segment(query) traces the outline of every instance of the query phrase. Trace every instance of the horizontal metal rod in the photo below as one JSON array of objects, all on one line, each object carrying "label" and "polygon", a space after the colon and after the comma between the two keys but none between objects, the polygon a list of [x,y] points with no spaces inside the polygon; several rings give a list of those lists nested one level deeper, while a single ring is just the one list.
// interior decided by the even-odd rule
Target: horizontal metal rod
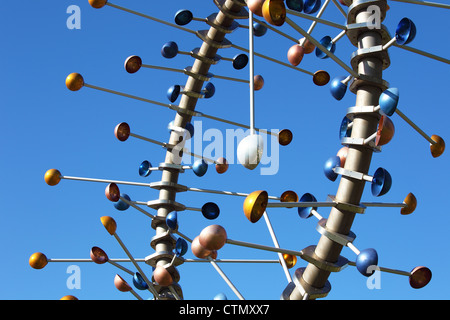
[{"label": "horizontal metal rod", "polygon": [[[63,258],[61,259],[47,259],[47,262],[53,262],[72,263],[78,263],[95,262],[91,259],[69,259]],[[129,259],[120,258],[118,259],[108,259],[108,261],[116,263],[131,262],[131,260]],[[139,259],[135,259],[135,261],[140,262],[145,262],[145,259],[143,258]]]},{"label": "horizontal metal rod", "polygon": [[292,15],[298,16],[299,17],[317,22],[323,24],[336,28],[343,30],[347,30],[347,27],[344,25],[338,24],[331,21],[326,20],[298,12],[293,10],[287,9],[286,12]]},{"label": "horizontal metal rod", "polygon": [[[217,190],[205,189],[191,187],[187,187],[188,192],[189,191],[200,192],[208,193],[221,194],[229,195],[246,197],[250,194],[247,193],[245,193],[226,191]],[[278,200],[281,198],[273,196],[269,196],[269,199]]]},{"label": "horizontal metal rod", "polygon": [[298,39],[295,38],[281,31],[276,28],[275,28],[269,24],[266,23],[254,17],[253,20],[258,23],[264,26],[274,32],[296,43],[298,43]]},{"label": "horizontal metal rod", "polygon": [[397,47],[414,53],[419,54],[426,57],[442,62],[447,63],[445,64],[450,64],[450,60],[433,54],[408,46],[402,45],[395,43],[393,45]]},{"label": "horizontal metal rod", "polygon": [[71,180],[84,181],[91,182],[110,183],[122,184],[127,185],[140,186],[144,186],[149,187],[149,184],[147,183],[132,182],[126,181],[112,180],[106,179],[88,178],[80,177],[64,176],[60,176],[61,179]]},{"label": "horizontal metal rod", "polygon": [[[215,259],[214,262],[219,263],[280,263],[280,261],[279,260],[259,259]],[[204,259],[184,259],[184,262],[201,262],[199,263],[206,262],[210,262],[210,260]]]},{"label": "horizontal metal rod", "polygon": [[304,255],[303,252],[299,251],[295,251],[286,249],[278,248],[262,245],[251,243],[229,239],[228,240],[227,238],[226,243],[230,244],[235,245],[252,248],[262,250],[274,252],[284,253],[292,255],[301,257]]},{"label": "horizontal metal rod", "polygon": [[[401,275],[406,276],[411,276],[411,273],[406,271],[399,270],[388,268],[377,266],[377,267],[380,271],[389,273]],[[351,261],[349,261],[348,265],[352,266],[356,266],[356,263]]]}]

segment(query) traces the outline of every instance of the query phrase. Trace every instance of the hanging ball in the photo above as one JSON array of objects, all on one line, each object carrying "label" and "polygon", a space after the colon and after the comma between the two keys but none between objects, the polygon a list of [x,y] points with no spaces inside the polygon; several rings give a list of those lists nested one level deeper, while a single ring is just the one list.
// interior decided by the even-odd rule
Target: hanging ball
[{"label": "hanging ball", "polygon": [[193,15],[191,11],[184,9],[177,11],[175,15],[174,20],[176,24],[181,26],[189,24],[193,19]]},{"label": "hanging ball", "polygon": [[301,38],[299,41],[299,45],[300,45],[304,48],[304,52],[305,54],[309,54],[313,52],[315,49],[315,45],[307,39],[305,38]]},{"label": "hanging ball", "polygon": [[253,25],[254,36],[259,37],[260,37],[264,36],[267,32],[267,27],[258,22],[254,22]]},{"label": "hanging ball", "polygon": [[387,193],[390,189],[392,185],[392,178],[388,171],[386,169],[379,167],[375,172],[373,176],[373,178],[371,186],[371,190],[372,194],[376,197],[381,196]]},{"label": "hanging ball", "polygon": [[226,295],[224,293],[221,293],[217,294],[214,298],[214,300],[228,300]]},{"label": "hanging ball", "polygon": [[100,248],[95,246],[91,248],[90,253],[90,257],[93,262],[97,264],[102,264],[106,263],[109,259],[107,254]]},{"label": "hanging ball", "polygon": [[196,176],[201,177],[206,174],[208,168],[208,164],[203,159],[199,159],[195,161],[192,167],[192,169]]},{"label": "hanging ball", "polygon": [[81,74],[77,73],[70,73],[66,78],[65,83],[67,88],[72,91],[77,91],[81,89],[84,85],[84,80]]},{"label": "hanging ball", "polygon": [[299,197],[298,196],[294,191],[289,190],[284,192],[283,192],[281,196],[280,197],[280,202],[297,202],[299,201]]},{"label": "hanging ball", "polygon": [[319,70],[315,72],[313,76],[313,82],[318,86],[323,86],[327,84],[330,80],[330,76],[327,71],[321,70]]},{"label": "hanging ball", "polygon": [[138,56],[134,55],[129,57],[125,60],[124,67],[127,72],[131,74],[135,73],[140,70],[140,69],[142,65],[142,59]]},{"label": "hanging ball", "polygon": [[356,259],[356,266],[359,272],[363,275],[367,277],[371,276],[375,271],[375,267],[377,266],[378,262],[378,256],[376,250],[372,248],[368,248],[370,249],[365,249],[361,251],[358,255]]},{"label": "hanging ball", "polygon": [[175,252],[178,257],[182,257],[183,256],[187,253],[188,249],[188,245],[186,241],[182,238],[178,238],[176,242],[175,248]]},{"label": "hanging ball", "polygon": [[303,0],[286,0],[286,4],[289,9],[299,12],[302,12],[303,8]]},{"label": "hanging ball", "polygon": [[406,205],[405,207],[401,208],[401,214],[404,215],[408,215],[414,212],[416,208],[417,204],[417,200],[413,193],[409,193],[403,201]]},{"label": "hanging ball", "polygon": [[199,236],[199,241],[201,245],[205,248],[209,250],[218,250],[222,248],[225,244],[227,239],[227,235],[226,231],[222,226],[218,225],[210,225],[202,230]]},{"label": "hanging ball", "polygon": [[213,220],[217,218],[219,216],[220,212],[218,205],[212,202],[207,202],[202,206],[201,211],[204,217],[209,220]]},{"label": "hanging ball", "polygon": [[260,75],[255,75],[254,78],[254,90],[257,91],[262,89],[264,85],[264,78]]},{"label": "hanging ball", "polygon": [[94,8],[98,9],[103,7],[107,4],[108,0],[89,0],[89,4]]},{"label": "hanging ball", "polygon": [[159,265],[158,265],[153,272],[153,277],[156,282],[161,286],[169,286],[173,283],[173,279],[171,275],[167,269]]},{"label": "hanging ball", "polygon": [[339,157],[340,161],[340,167],[344,168],[346,160],[348,153],[349,148],[348,146],[344,146],[338,151],[337,156]]},{"label": "hanging ball", "polygon": [[292,141],[293,137],[293,133],[288,129],[282,129],[278,134],[278,141],[280,145],[284,146],[289,145]]},{"label": "hanging ball", "polygon": [[432,135],[431,138],[431,139],[437,143],[434,144],[430,144],[430,149],[431,153],[434,158],[438,157],[443,154],[443,153],[445,150],[445,141],[440,136],[436,135]]},{"label": "hanging ball", "polygon": [[108,216],[102,216],[100,219],[103,225],[110,235],[114,235],[116,231],[117,227],[117,225],[115,221],[112,217]]},{"label": "hanging ball", "polygon": [[169,59],[173,58],[178,54],[179,50],[177,43],[172,41],[168,41],[170,42],[165,43],[162,48],[161,51],[162,56],[165,58]]},{"label": "hanging ball", "polygon": [[394,124],[390,118],[384,115],[380,117],[380,120],[378,126],[375,143],[376,146],[382,146],[388,144],[392,139],[395,133],[395,128]]},{"label": "hanging ball", "polygon": [[60,300],[78,300],[78,298],[72,295],[65,295],[67,296],[63,296]]},{"label": "hanging ball", "polygon": [[253,223],[257,222],[261,217],[264,213],[268,203],[268,192],[261,190],[255,191],[249,194],[244,201],[243,207],[244,213],[248,220]]},{"label": "hanging ball", "polygon": [[[325,47],[326,50],[332,53],[334,53],[336,48],[336,46],[331,37],[329,36],[325,36],[319,41],[322,46]],[[316,48],[316,56],[321,59],[325,59],[329,57],[327,54],[318,48]]]},{"label": "hanging ball", "polygon": [[286,263],[287,268],[290,269],[294,267],[296,265],[297,261],[297,257],[293,255],[287,254],[283,254],[283,258]]},{"label": "hanging ball", "polygon": [[292,46],[291,46],[289,50],[288,49],[287,57],[290,64],[294,66],[298,66],[302,60],[304,56],[305,50],[301,45],[296,44]]},{"label": "hanging ball", "polygon": [[239,70],[240,70],[246,67],[249,61],[249,59],[247,55],[245,54],[238,54],[233,57],[233,59],[232,64],[234,69]]},{"label": "hanging ball", "polygon": [[340,157],[336,156],[332,156],[334,157],[331,157],[325,162],[324,169],[325,176],[331,181],[335,181],[337,179],[338,175],[339,174],[335,173],[334,168],[339,167],[341,166],[340,161]]},{"label": "hanging ball", "polygon": [[[123,211],[127,210],[130,206],[130,205],[121,199],[119,199],[115,204],[114,202],[114,206],[117,210],[122,211]],[[121,197],[127,200],[127,201],[131,201],[130,197],[126,194],[120,194],[120,197]]]},{"label": "hanging ball", "polygon": [[345,96],[347,89],[347,85],[342,82],[346,77],[341,76],[333,79],[330,84],[330,91],[332,95],[336,100],[340,101]]},{"label": "hanging ball", "polygon": [[248,0],[247,3],[248,9],[252,12],[258,16],[263,17],[263,13],[262,8],[264,4],[265,0]]},{"label": "hanging ball", "polygon": [[[312,210],[316,210],[318,208],[316,207],[298,207],[298,214],[300,218],[305,219],[306,219],[312,216]],[[300,198],[300,202],[317,202],[315,196],[309,193],[306,193]]]},{"label": "hanging ball", "polygon": [[321,0],[304,0],[303,9],[306,14],[312,14],[316,13],[319,9],[321,5]]},{"label": "hanging ball", "polygon": [[105,189],[105,195],[109,201],[115,202],[119,201],[120,197],[120,191],[116,183],[109,183]]},{"label": "hanging ball", "polygon": [[48,263],[47,256],[46,258],[45,254],[39,252],[35,252],[37,253],[32,254],[29,259],[29,264],[32,268],[37,269],[43,269]]},{"label": "hanging ball", "polygon": [[263,154],[264,145],[264,141],[261,135],[253,134],[248,136],[241,140],[237,148],[237,158],[240,163],[247,169],[252,170],[256,168],[260,162]]},{"label": "hanging ball", "polygon": [[388,88],[387,90],[383,91],[379,98],[379,102],[380,108],[382,113],[388,116],[392,116],[396,109],[398,104],[399,98],[399,92],[398,88]]},{"label": "hanging ball", "polygon": [[50,169],[45,173],[44,178],[45,182],[50,186],[54,186],[58,184],[61,180],[61,172],[56,169]]},{"label": "hanging ball", "polygon": [[114,284],[117,289],[122,292],[128,292],[132,290],[131,286],[120,276],[117,274],[116,273],[114,280]]},{"label": "hanging ball", "polygon": [[191,246],[191,250],[192,252],[197,258],[202,259],[212,255],[213,251],[207,249],[200,244],[199,240],[199,236],[198,236],[192,241]]},{"label": "hanging ball", "polygon": [[176,230],[177,228],[178,221],[177,217],[177,211],[171,211],[166,217],[166,225],[172,230]]},{"label": "hanging ball", "polygon": [[277,26],[281,26],[284,24],[286,17],[286,8],[284,2],[285,1],[275,0],[266,0],[263,5],[262,8],[262,13],[265,20],[270,24]]},{"label": "hanging ball", "polygon": [[114,133],[116,137],[119,141],[125,141],[129,138],[130,134],[130,127],[127,123],[123,122],[122,122],[115,127]]},{"label": "hanging ball", "polygon": [[408,44],[413,41],[416,35],[416,27],[412,20],[411,20],[407,18],[403,18],[399,23],[396,29],[395,35],[396,39],[396,42],[400,45],[404,45]]},{"label": "hanging ball", "polygon": [[426,267],[422,266],[420,266],[415,268],[411,271],[411,275],[409,277],[409,282],[412,288],[417,289],[423,288],[424,287],[430,282],[432,277],[432,273],[430,269]]},{"label": "hanging ball", "polygon": [[136,272],[133,276],[133,285],[134,285],[136,289],[141,290],[146,290],[149,288],[147,283],[146,283],[144,279],[139,272]]},{"label": "hanging ball", "polygon": [[217,173],[222,174],[226,172],[228,170],[229,166],[229,165],[226,159],[222,157],[216,160],[216,166],[215,164],[216,171]]}]

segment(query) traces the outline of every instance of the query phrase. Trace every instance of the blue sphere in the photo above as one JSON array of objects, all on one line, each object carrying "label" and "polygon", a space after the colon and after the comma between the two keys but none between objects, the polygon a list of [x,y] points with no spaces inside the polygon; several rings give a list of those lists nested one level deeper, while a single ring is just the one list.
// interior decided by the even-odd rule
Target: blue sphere
[{"label": "blue sphere", "polygon": [[347,88],[347,85],[342,82],[346,77],[340,76],[342,77],[337,77],[332,80],[330,84],[330,90],[332,95],[335,99],[339,101],[340,100],[345,96]]},{"label": "blue sphere", "polygon": [[396,38],[396,42],[400,45],[405,45],[413,41],[416,35],[416,27],[412,20],[411,20],[407,18],[403,18],[399,23],[396,29],[395,36]]},{"label": "blue sphere", "polygon": [[[332,53],[334,53],[336,48],[336,47],[335,43],[332,42],[332,38],[329,36],[325,36],[320,40],[320,44],[326,48],[324,49],[326,49]],[[321,59],[325,59],[328,58],[328,55],[324,52],[318,48],[316,48],[316,56]]]},{"label": "blue sphere", "polygon": [[261,37],[265,35],[267,31],[267,27],[257,22],[254,22],[253,26],[254,36],[259,37]]},{"label": "blue sphere", "polygon": [[147,160],[145,160],[140,164],[138,172],[141,177],[146,177],[150,175],[151,173],[151,172],[150,168],[152,167],[151,163]]},{"label": "blue sphere", "polygon": [[319,9],[321,5],[321,0],[304,0],[303,9],[306,14],[311,14],[316,13]]},{"label": "blue sphere", "polygon": [[339,139],[341,140],[346,137],[350,137],[351,135],[352,129],[353,128],[349,127],[350,121],[350,119],[345,116],[342,121],[339,130]]},{"label": "blue sphere", "polygon": [[181,92],[181,86],[179,85],[172,85],[168,90],[166,94],[169,101],[173,103],[174,102],[177,100]]},{"label": "blue sphere", "polygon": [[247,55],[245,54],[237,54],[233,59],[233,63],[232,61],[233,67],[234,69],[238,70],[242,69],[246,67],[249,61],[249,59]]},{"label": "blue sphere", "polygon": [[[114,207],[118,210],[120,211],[124,211],[128,209],[131,206],[125,202],[121,199],[118,202],[114,203]],[[131,201],[130,197],[126,194],[121,194],[120,196],[124,198],[129,201]]]},{"label": "blue sphere", "polygon": [[335,173],[333,169],[340,166],[340,158],[337,156],[333,156],[326,161],[324,167],[324,171],[325,175],[329,180],[334,181],[337,179],[338,175],[338,174]]},{"label": "blue sphere", "polygon": [[193,127],[192,123],[188,122],[185,127],[186,131],[187,130],[189,134],[187,137],[187,141],[188,140],[194,136],[194,131],[195,133],[194,126]]},{"label": "blue sphere", "polygon": [[193,18],[193,15],[191,11],[184,9],[177,11],[174,18],[176,24],[182,26],[187,24],[191,22]]},{"label": "blue sphere", "polygon": [[207,99],[213,97],[215,93],[215,87],[212,83],[208,82],[205,86],[204,91],[204,97]]},{"label": "blue sphere", "polygon": [[398,104],[399,98],[399,90],[396,88],[390,88],[386,90],[380,95],[379,102],[380,108],[382,112],[383,113],[388,116],[392,116],[396,109]]},{"label": "blue sphere", "polygon": [[[315,207],[298,207],[298,215],[303,219],[305,219],[311,217],[312,215],[311,211],[314,209],[314,210],[318,209]],[[317,202],[316,198],[311,194],[310,193],[306,193],[300,198],[299,202]]]},{"label": "blue sphere", "polygon": [[168,227],[172,230],[176,230],[177,228],[177,211],[173,211],[169,213],[166,218],[166,223]]},{"label": "blue sphere", "polygon": [[385,169],[380,167],[375,172],[373,176],[373,178],[371,186],[371,190],[372,194],[376,197],[381,196],[387,193],[390,189],[392,185],[392,178],[389,172]]},{"label": "blue sphere", "polygon": [[176,242],[175,248],[175,252],[178,257],[182,257],[183,256],[187,253],[188,249],[188,245],[186,241],[182,238],[178,238]]},{"label": "blue sphere", "polygon": [[213,220],[217,218],[219,216],[220,212],[218,205],[212,202],[208,202],[203,205],[201,211],[203,215],[206,219]]},{"label": "blue sphere", "polygon": [[170,42],[165,43],[162,48],[161,51],[162,56],[165,58],[170,59],[175,57],[178,53],[178,44],[172,41],[168,41]]},{"label": "blue sphere", "polygon": [[221,293],[217,294],[214,298],[214,300],[228,300],[226,295],[224,293]]},{"label": "blue sphere", "polygon": [[136,272],[133,277],[133,285],[139,290],[146,290],[148,289],[148,285],[147,284],[143,278],[140,273]]},{"label": "blue sphere", "polygon": [[192,167],[193,171],[197,176],[201,177],[205,174],[206,174],[208,168],[208,164],[202,159],[200,159],[195,161]]},{"label": "blue sphere", "polygon": [[288,8],[295,11],[302,12],[303,8],[303,0],[286,0],[286,4]]},{"label": "blue sphere", "polygon": [[372,248],[362,250],[358,255],[356,259],[356,266],[358,271],[363,275],[367,277],[371,276],[375,271],[375,266],[377,266],[378,262],[378,256],[376,250]]}]

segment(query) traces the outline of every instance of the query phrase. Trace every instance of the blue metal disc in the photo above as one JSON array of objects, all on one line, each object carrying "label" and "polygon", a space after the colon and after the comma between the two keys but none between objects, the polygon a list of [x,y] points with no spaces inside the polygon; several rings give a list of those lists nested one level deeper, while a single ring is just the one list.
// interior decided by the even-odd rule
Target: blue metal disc
[{"label": "blue metal disc", "polygon": [[221,293],[217,294],[214,298],[214,300],[228,300],[226,295],[224,293]]},{"label": "blue metal disc", "polygon": [[188,249],[188,245],[186,241],[182,238],[178,238],[176,242],[175,248],[175,252],[178,257],[182,257],[183,256],[187,253]]},{"label": "blue metal disc", "polygon": [[[314,209],[314,210],[318,209],[315,207],[298,207],[298,214],[301,218],[305,219],[311,217],[312,215],[311,211]],[[310,193],[306,193],[300,198],[299,202],[317,202],[316,198],[311,194]]]},{"label": "blue metal disc", "polygon": [[383,168],[379,167],[375,172],[373,176],[373,180],[371,185],[371,189],[373,196],[377,197],[386,194],[390,189],[392,185],[392,180],[391,176],[387,170]]},{"label": "blue metal disc", "polygon": [[321,5],[321,0],[304,0],[303,7],[303,11],[307,14],[311,14],[316,13],[319,9]]},{"label": "blue metal disc", "polygon": [[169,59],[174,58],[178,53],[178,44],[172,41],[168,41],[170,42],[165,43],[162,48],[161,51],[162,56]]},{"label": "blue metal disc", "polygon": [[219,216],[220,212],[218,205],[212,202],[208,202],[203,205],[201,211],[203,215],[206,219],[213,220],[217,218]]},{"label": "blue metal disc", "polygon": [[150,175],[151,173],[151,172],[150,168],[152,167],[151,163],[147,160],[145,160],[140,164],[139,169],[139,175],[142,177],[146,177]]},{"label": "blue metal disc", "polygon": [[324,171],[325,175],[329,180],[334,181],[337,179],[338,176],[339,175],[335,173],[333,169],[337,167],[340,167],[340,158],[337,156],[333,156],[326,161],[324,167]]},{"label": "blue metal disc", "polygon": [[350,121],[351,120],[346,117],[348,116],[345,116],[342,121],[340,126],[339,135],[339,139],[341,140],[345,137],[349,137],[351,136],[352,128],[349,127]]},{"label": "blue metal disc", "polygon": [[365,249],[361,251],[358,255],[356,259],[356,266],[358,271],[363,275],[367,277],[371,276],[375,271],[375,266],[377,266],[378,262],[378,256],[376,250],[372,248],[368,248],[370,249]]},{"label": "blue metal disc", "polygon": [[213,97],[215,93],[215,87],[212,82],[208,82],[205,86],[204,91],[204,98],[208,99],[209,98]]},{"label": "blue metal disc", "polygon": [[174,18],[176,24],[182,26],[187,24],[191,22],[193,18],[193,15],[191,11],[184,9],[177,11]]},{"label": "blue metal disc", "polygon": [[249,61],[249,59],[247,55],[242,53],[243,54],[237,54],[233,59],[233,60],[232,64],[234,69],[238,70],[242,69],[246,67]]},{"label": "blue metal disc", "polygon": [[199,159],[195,161],[192,167],[193,172],[198,176],[201,177],[205,174],[206,174],[208,168],[208,164],[202,159]]},{"label": "blue metal disc", "polygon": [[416,35],[416,27],[412,20],[411,20],[407,18],[403,18],[399,23],[396,29],[395,36],[396,38],[396,42],[400,45],[405,45],[413,41]]},{"label": "blue metal disc", "polygon": [[148,289],[148,285],[147,284],[139,272],[136,272],[133,277],[133,285],[137,288],[135,289],[142,290],[146,290]]},{"label": "blue metal disc", "polygon": [[[114,206],[117,210],[122,211],[128,210],[127,209],[131,206],[125,202],[124,201],[120,199],[118,202],[114,203]],[[120,196],[124,198],[129,201],[131,201],[130,197],[126,194],[121,194]]]},{"label": "blue metal disc", "polygon": [[[332,42],[332,38],[329,36],[325,36],[320,40],[320,44],[324,46],[327,50],[333,53],[335,52],[336,47],[335,43]],[[316,56],[321,59],[325,59],[328,58],[328,55],[324,52],[320,50],[320,49],[316,47]]]},{"label": "blue metal disc", "polygon": [[399,90],[396,88],[389,88],[383,92],[380,96],[379,101],[380,108],[383,113],[388,116],[392,116],[396,109],[398,104],[399,98]]},{"label": "blue metal disc", "polygon": [[333,79],[330,84],[330,91],[332,95],[335,99],[339,101],[340,100],[345,96],[347,89],[347,85],[342,82],[346,77],[341,76]]},{"label": "blue metal disc", "polygon": [[295,11],[302,12],[303,8],[303,0],[286,0],[286,4],[288,8]]},{"label": "blue metal disc", "polygon": [[171,211],[166,217],[166,223],[168,227],[172,230],[176,230],[177,228],[177,211]]},{"label": "blue metal disc", "polygon": [[173,103],[174,102],[177,100],[181,91],[181,86],[179,85],[174,85],[170,87],[167,92],[167,97],[169,100],[169,101]]},{"label": "blue metal disc", "polygon": [[188,139],[192,138],[194,136],[195,130],[194,132],[194,127],[191,122],[188,122],[185,127],[185,129],[189,132],[189,136],[186,138]]},{"label": "blue metal disc", "polygon": [[267,31],[267,27],[257,22],[254,22],[253,25],[254,36],[259,37],[261,37],[265,35]]}]

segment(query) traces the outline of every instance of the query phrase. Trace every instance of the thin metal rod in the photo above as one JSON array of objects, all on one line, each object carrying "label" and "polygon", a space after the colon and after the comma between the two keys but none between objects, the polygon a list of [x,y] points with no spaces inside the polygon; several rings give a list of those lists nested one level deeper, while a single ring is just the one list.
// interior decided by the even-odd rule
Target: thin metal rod
[{"label": "thin metal rod", "polygon": [[447,64],[450,64],[450,60],[433,54],[414,48],[409,46],[401,45],[394,43],[394,46],[411,52],[416,53],[421,55],[438,61],[443,62]]},{"label": "thin metal rod", "polygon": [[180,236],[186,240],[187,241],[191,243],[193,242],[193,240],[182,233],[178,230],[172,232]]},{"label": "thin metal rod", "polygon": [[414,129],[427,140],[431,144],[436,144],[437,142],[433,140],[422,130],[413,122],[404,114],[397,108],[395,111],[401,118],[405,121]]},{"label": "thin metal rod", "polygon": [[[254,135],[255,131],[255,108],[254,101],[255,97],[254,86],[254,32],[253,28],[249,28],[249,65],[250,95],[250,135]],[[249,10],[249,26],[253,26],[253,13]]]},{"label": "thin metal rod", "polygon": [[128,185],[139,186],[144,186],[148,187],[149,185],[148,183],[130,182],[126,181],[112,180],[105,179],[87,178],[80,177],[64,176],[60,176],[61,179],[71,180],[84,181],[93,182],[108,183],[112,183]]},{"label": "thin metal rod", "polygon": [[[69,262],[70,263],[84,263],[89,262],[87,263],[94,262],[92,259],[69,259],[63,258],[61,259],[47,259],[47,262],[65,263]],[[108,262],[132,262],[128,259],[109,259]],[[145,259],[135,259],[136,261],[141,262],[145,262]]]},{"label": "thin metal rod", "polygon": [[[220,194],[229,195],[246,197],[250,194],[247,193],[245,193],[226,191],[216,190],[208,189],[204,189],[191,187],[187,187],[188,192],[189,191],[200,192],[209,193]],[[281,198],[273,196],[269,196],[269,199],[278,200]]]},{"label": "thin metal rod", "polygon": [[245,300],[241,293],[238,290],[231,281],[225,274],[218,265],[214,261],[211,257],[208,257],[209,260],[211,264],[216,270],[219,274],[232,290],[238,297],[241,300]]},{"label": "thin metal rod", "polygon": [[[129,201],[126,199],[122,197],[120,197],[120,201],[121,200],[127,204],[131,206],[145,215],[153,219],[155,218],[155,216],[149,213],[136,205],[137,203],[137,201]],[[145,204],[146,206],[146,203]]]},{"label": "thin metal rod", "polygon": [[319,23],[333,27],[339,29],[346,30],[347,28],[346,26],[332,22],[332,21],[325,20],[320,18],[321,17],[316,17],[305,14],[292,10],[286,9],[287,13],[303,18],[314,21],[313,23]]},{"label": "thin metal rod", "polygon": [[235,245],[246,247],[262,250],[274,252],[284,253],[292,255],[302,257],[304,252],[291,250],[286,249],[278,248],[267,246],[251,243],[240,241],[229,239],[228,238],[225,242],[230,244]]},{"label": "thin metal rod", "polygon": [[[408,276],[408,277],[411,276],[411,272],[404,271],[395,269],[388,268],[377,266],[377,269],[383,272],[385,272],[399,275]],[[356,263],[351,261],[347,264],[350,266],[356,266]]]},{"label": "thin metal rod", "polygon": [[386,50],[387,49],[393,45],[394,45],[397,39],[398,38],[394,37],[392,39],[385,44],[382,48],[382,50]]},{"label": "thin metal rod", "polygon": [[130,293],[134,294],[132,295],[134,296],[139,300],[143,300],[143,298],[138,295],[132,288],[130,291]]},{"label": "thin metal rod", "polygon": [[332,42],[335,43],[341,39],[342,37],[346,35],[346,30],[343,30],[343,31],[339,33],[336,37],[332,39]]},{"label": "thin metal rod", "polygon": [[322,45],[314,38],[311,36],[300,27],[287,17],[286,18],[286,23],[287,23],[293,28],[301,34],[327,55],[345,70],[350,74],[354,76],[354,77],[358,77],[359,75],[342,61],[338,58],[331,52],[328,50]]},{"label": "thin metal rod", "polygon": [[311,212],[319,221],[323,219],[323,218],[316,210],[312,209]]},{"label": "thin metal rod", "polygon": [[359,255],[360,254],[360,250],[359,250],[350,242],[348,242],[347,245],[347,247],[351,249],[356,255]]},{"label": "thin metal rod", "polygon": [[[268,216],[267,212],[265,211],[263,215],[268,229],[275,247],[280,248],[279,244],[272,225]],[[281,264],[284,272],[289,283],[293,281],[291,276],[287,267],[287,265],[282,253],[278,253],[279,261]]]},{"label": "thin metal rod", "polygon": [[298,43],[298,39],[295,38],[287,34],[268,24],[254,17],[253,16],[253,20],[269,29],[274,32],[296,43]]},{"label": "thin metal rod", "polygon": [[[266,208],[285,208],[306,207],[336,207],[338,203],[332,202],[283,202],[279,203],[268,203]],[[405,207],[408,206],[404,203],[392,203],[370,202],[361,202],[361,205],[367,207]]]},{"label": "thin metal rod", "polygon": [[[215,259],[214,262],[219,263],[280,263],[280,261],[278,260],[258,259]],[[209,260],[205,259],[184,259],[184,262],[200,262],[198,263],[210,262]]]},{"label": "thin metal rod", "polygon": [[108,263],[109,263],[125,272],[126,272],[131,275],[134,276],[134,272],[133,272],[130,270],[120,265],[113,261],[109,260],[108,259]]},{"label": "thin metal rod", "polygon": [[[326,0],[315,17],[320,18],[328,5],[330,0]],[[317,24],[317,23],[315,20],[311,25],[308,31],[308,34],[311,34],[313,30]]]},{"label": "thin metal rod", "polygon": [[446,9],[450,9],[450,5],[449,4],[445,4],[432,2],[427,1],[411,0],[390,0],[400,2],[414,4],[422,5],[426,6],[435,7]]},{"label": "thin metal rod", "polygon": [[332,0],[332,1],[335,5],[337,8],[345,18],[346,19],[347,19],[347,15],[343,8],[342,7],[337,1],[338,0]]}]

